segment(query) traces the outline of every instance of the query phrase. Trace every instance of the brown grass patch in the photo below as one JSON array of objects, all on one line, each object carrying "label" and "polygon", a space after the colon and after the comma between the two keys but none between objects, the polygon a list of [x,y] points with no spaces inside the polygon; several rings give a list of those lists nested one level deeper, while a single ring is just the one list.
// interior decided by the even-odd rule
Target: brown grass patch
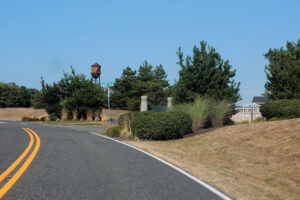
[{"label": "brown grass patch", "polygon": [[33,118],[35,117],[40,118],[47,115],[46,111],[43,109],[25,108],[1,108],[0,111],[0,120],[20,120],[25,116]]},{"label": "brown grass patch", "polygon": [[154,154],[188,171],[195,176],[212,184],[223,190],[228,194],[239,199],[276,199],[280,200],[295,199],[300,199],[300,119],[287,120],[249,124],[223,127],[209,132],[186,138],[180,140],[166,141],[125,141],[131,144]]}]

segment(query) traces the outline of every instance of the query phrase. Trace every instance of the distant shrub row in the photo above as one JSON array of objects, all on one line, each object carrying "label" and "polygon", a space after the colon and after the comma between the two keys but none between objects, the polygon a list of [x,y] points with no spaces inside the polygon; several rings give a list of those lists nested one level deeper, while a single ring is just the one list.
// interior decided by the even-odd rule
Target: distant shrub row
[{"label": "distant shrub row", "polygon": [[[40,117],[42,118],[33,117],[35,118],[24,116],[22,119],[22,121],[46,121],[46,117]],[[48,120],[52,121],[56,121],[58,119],[54,116],[50,116]]]},{"label": "distant shrub row", "polygon": [[119,121],[119,125],[120,129],[126,129],[132,133],[136,137],[144,139],[157,140],[165,140],[181,138],[186,134],[191,133],[192,122],[189,116],[182,112],[158,112],[149,111],[145,112],[129,112],[124,114],[120,116]]},{"label": "distant shrub row", "polygon": [[277,118],[281,119],[286,118],[284,119],[300,118],[300,99],[292,99],[286,100],[288,99],[284,100],[277,100],[271,101],[267,103],[262,105],[260,108],[260,113],[261,111],[262,116],[268,120],[272,118]]}]

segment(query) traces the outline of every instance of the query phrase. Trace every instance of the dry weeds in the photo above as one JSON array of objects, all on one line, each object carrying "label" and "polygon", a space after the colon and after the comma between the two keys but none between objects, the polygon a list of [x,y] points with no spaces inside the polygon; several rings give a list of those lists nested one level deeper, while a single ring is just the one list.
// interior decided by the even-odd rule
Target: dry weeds
[{"label": "dry weeds", "polygon": [[27,116],[33,118],[35,117],[40,118],[47,115],[46,111],[43,109],[24,108],[1,108],[0,111],[0,120],[20,120],[23,118],[21,117]]},{"label": "dry weeds", "polygon": [[126,141],[129,143],[154,154],[184,169],[199,178],[219,188],[229,195],[239,199],[255,200],[272,199],[277,200],[300,199],[300,119],[288,120],[250,124],[231,126],[220,128],[207,133],[203,133],[195,136],[173,141]]}]

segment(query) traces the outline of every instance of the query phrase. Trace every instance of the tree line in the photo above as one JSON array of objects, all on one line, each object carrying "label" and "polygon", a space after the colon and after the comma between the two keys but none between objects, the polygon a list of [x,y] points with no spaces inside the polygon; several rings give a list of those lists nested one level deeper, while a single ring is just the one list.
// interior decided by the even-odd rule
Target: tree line
[{"label": "tree line", "polygon": [[[242,99],[239,93],[240,87],[240,83],[235,81],[236,70],[233,70],[229,60],[224,60],[215,48],[202,41],[199,46],[194,46],[192,56],[184,56],[180,47],[177,52],[178,58],[178,63],[181,68],[179,72],[179,78],[174,85],[170,85],[167,79],[167,74],[162,65],[157,66],[153,66],[146,61],[139,66],[137,70],[128,65],[123,71],[121,77],[116,78],[114,86],[112,87],[111,102],[111,107],[129,110],[138,110],[140,105],[140,97],[147,94],[150,105],[165,105],[168,96],[173,97],[175,104],[180,103],[193,102],[197,96],[209,97],[220,101],[225,100],[233,104]],[[91,79],[82,74],[77,74],[73,68],[71,68],[71,73],[64,73],[62,79],[49,85],[42,78],[41,83],[42,89],[39,91],[23,87],[19,87],[14,84],[7,84],[1,83],[0,88],[0,107],[22,106],[27,107],[32,105],[36,108],[45,108],[48,113],[55,116],[60,117],[60,112],[63,107],[72,110],[77,109],[82,116],[88,110],[100,110],[107,105],[106,89],[94,84]],[[264,56],[270,62],[265,67],[265,72],[267,77],[267,81],[265,85],[266,93],[269,99],[287,99],[300,98],[300,39],[296,42],[286,42],[286,48],[274,49],[270,49]]]},{"label": "tree line", "polygon": [[36,93],[38,93],[38,91],[39,90],[26,88],[25,86],[17,86],[15,82],[10,83],[6,83],[0,82],[0,106],[1,108],[10,107],[30,107],[34,98]]}]

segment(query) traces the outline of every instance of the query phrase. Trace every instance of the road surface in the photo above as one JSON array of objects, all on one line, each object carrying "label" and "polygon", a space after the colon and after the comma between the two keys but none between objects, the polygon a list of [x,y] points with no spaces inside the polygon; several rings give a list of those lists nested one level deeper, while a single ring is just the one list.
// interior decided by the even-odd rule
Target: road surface
[{"label": "road surface", "polygon": [[[0,180],[6,170],[30,147],[30,143],[32,143],[30,150],[21,162],[15,167],[13,171],[0,182],[0,198],[2,189],[3,200],[92,200],[97,199],[106,200],[169,200],[197,200],[201,199],[206,200],[216,200],[221,198],[194,181],[168,166],[132,148],[92,134],[87,130],[53,126],[49,126],[27,123],[7,121],[0,121]],[[9,186],[10,188],[3,192],[3,188]],[[19,178],[14,174],[20,174]],[[27,162],[28,166],[24,168]],[[33,155],[35,150],[36,155]]]}]

